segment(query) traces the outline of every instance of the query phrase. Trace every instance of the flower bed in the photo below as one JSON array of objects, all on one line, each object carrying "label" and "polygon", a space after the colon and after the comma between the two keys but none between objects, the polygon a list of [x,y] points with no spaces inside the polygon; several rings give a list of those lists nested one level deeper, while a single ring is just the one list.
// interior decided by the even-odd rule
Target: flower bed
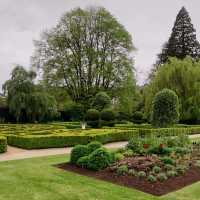
[{"label": "flower bed", "polygon": [[[185,186],[200,180],[200,145],[196,144],[191,144],[189,138],[185,135],[180,135],[175,137],[154,138],[145,138],[135,137],[129,141],[129,143],[126,148],[118,150],[114,152],[108,152],[106,149],[98,148],[93,152],[88,153],[87,146],[77,147],[73,149],[80,148],[78,152],[81,152],[75,162],[59,165],[60,168],[76,172],[85,175],[91,176],[118,184],[139,189],[145,192],[157,195],[162,195],[181,188]],[[95,162],[102,167],[92,167]],[[72,152],[72,158],[73,156],[73,150]]]}]

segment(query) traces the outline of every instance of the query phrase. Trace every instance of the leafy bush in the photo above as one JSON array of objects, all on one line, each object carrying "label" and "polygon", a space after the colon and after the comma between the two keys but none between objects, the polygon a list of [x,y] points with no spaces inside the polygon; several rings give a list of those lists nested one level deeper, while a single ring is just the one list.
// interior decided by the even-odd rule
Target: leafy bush
[{"label": "leafy bush", "polygon": [[134,152],[130,149],[128,149],[122,154],[126,157],[130,157],[134,155]]},{"label": "leafy bush", "polygon": [[137,153],[141,152],[142,148],[143,148],[141,142],[141,138],[137,137],[134,137],[130,140],[129,141],[127,145],[127,148],[132,150],[133,152]]},{"label": "leafy bush", "polygon": [[87,156],[82,156],[84,157],[80,157],[76,163],[77,165],[83,168],[87,168],[88,167],[89,157]]},{"label": "leafy bush", "polygon": [[157,127],[167,127],[174,124],[178,122],[179,118],[179,108],[178,97],[174,91],[168,89],[164,89],[162,90],[156,94],[153,102],[152,117],[152,124]]},{"label": "leafy bush", "polygon": [[146,177],[146,173],[143,171],[139,171],[137,175],[139,178],[143,178]]},{"label": "leafy bush", "polygon": [[6,137],[0,136],[0,153],[3,153],[7,151],[7,141]]},{"label": "leafy bush", "polygon": [[100,92],[98,93],[97,93],[94,100],[93,105],[96,109],[100,111],[104,109],[105,108],[109,107],[111,104],[111,99],[107,94],[106,92]]},{"label": "leafy bush", "polygon": [[162,147],[159,145],[155,146],[154,146],[148,149],[148,153],[151,154],[168,155],[172,152],[172,149],[167,147]]},{"label": "leafy bush", "polygon": [[97,171],[105,168],[109,166],[112,162],[112,157],[111,153],[110,153],[104,148],[100,148],[96,150],[89,155],[88,163],[88,167],[89,169]]},{"label": "leafy bush", "polygon": [[115,153],[114,155],[114,159],[115,161],[119,161],[123,159],[124,159],[124,155],[120,153]]},{"label": "leafy bush", "polygon": [[84,157],[82,156],[87,156],[89,154],[88,149],[88,147],[84,145],[76,145],[72,150],[71,154],[70,161],[72,164],[76,164],[79,158]]},{"label": "leafy bush", "polygon": [[116,114],[113,109],[108,108],[103,110],[102,110],[100,114],[101,121],[103,126],[108,126],[113,127],[115,124]]},{"label": "leafy bush", "polygon": [[87,145],[89,153],[91,153],[97,149],[103,146],[102,145],[101,143],[97,141],[94,141],[92,142]]},{"label": "leafy bush", "polygon": [[153,183],[157,181],[157,178],[153,175],[149,175],[147,178],[147,180]]},{"label": "leafy bush", "polygon": [[166,156],[165,156],[161,158],[161,160],[164,164],[168,164],[173,165],[175,164],[175,160],[170,157]]},{"label": "leafy bush", "polygon": [[168,179],[168,178],[165,173],[161,173],[157,175],[158,180],[162,182]]},{"label": "leafy bush", "polygon": [[93,128],[98,128],[100,125],[100,120],[99,122],[100,118],[100,114],[98,110],[94,109],[89,109],[86,113],[85,119],[86,119],[88,125],[92,127]]},{"label": "leafy bush", "polygon": [[161,168],[158,166],[154,166],[152,170],[153,170],[154,173],[160,173],[161,172]]},{"label": "leafy bush", "polygon": [[117,175],[126,175],[128,172],[128,166],[126,165],[120,165],[122,166],[118,167],[117,172],[116,170]]},{"label": "leafy bush", "polygon": [[200,160],[197,160],[195,164],[195,167],[196,165],[199,169],[200,167]]},{"label": "leafy bush", "polygon": [[168,178],[172,177],[177,176],[178,173],[174,170],[171,170],[166,172],[167,177],[170,177]]},{"label": "leafy bush", "polygon": [[170,171],[174,169],[175,167],[173,165],[169,164],[165,164],[164,168],[168,171]]},{"label": "leafy bush", "polygon": [[132,116],[132,120],[131,120],[133,123],[140,124],[145,122],[144,115],[142,112],[138,111],[137,111],[135,112],[134,112]]}]

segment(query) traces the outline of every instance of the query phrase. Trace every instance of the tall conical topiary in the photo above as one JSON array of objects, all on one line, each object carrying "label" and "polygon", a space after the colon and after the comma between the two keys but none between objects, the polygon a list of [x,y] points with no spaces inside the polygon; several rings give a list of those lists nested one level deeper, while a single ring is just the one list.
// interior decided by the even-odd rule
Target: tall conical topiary
[{"label": "tall conical topiary", "polygon": [[182,59],[186,57],[186,56],[190,56],[195,59],[196,59],[200,58],[200,45],[196,38],[196,31],[194,28],[190,18],[189,14],[185,8],[186,7],[182,7],[177,16],[172,31],[171,35],[168,41],[164,45],[161,53],[158,55],[158,59],[156,65],[165,63],[168,59],[170,57],[176,57],[180,59]]}]

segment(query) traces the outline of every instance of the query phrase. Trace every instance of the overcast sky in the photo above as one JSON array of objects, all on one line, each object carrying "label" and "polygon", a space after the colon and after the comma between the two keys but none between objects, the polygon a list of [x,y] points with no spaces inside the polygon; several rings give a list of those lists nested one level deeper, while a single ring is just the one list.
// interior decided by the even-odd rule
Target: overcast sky
[{"label": "overcast sky", "polygon": [[56,24],[64,12],[68,11],[75,7],[103,6],[111,12],[126,28],[132,35],[134,44],[138,50],[135,54],[135,67],[137,71],[137,79],[140,84],[144,82],[150,69],[155,61],[156,55],[160,52],[162,44],[168,39],[176,16],[181,7],[184,5],[189,12],[193,23],[197,31],[197,38],[200,39],[200,0],[140,0],[0,0],[0,89],[3,82],[8,79],[11,71],[15,64],[20,64],[30,68],[30,57],[34,52],[33,40],[40,38],[40,35],[43,30],[49,29],[56,25]]}]

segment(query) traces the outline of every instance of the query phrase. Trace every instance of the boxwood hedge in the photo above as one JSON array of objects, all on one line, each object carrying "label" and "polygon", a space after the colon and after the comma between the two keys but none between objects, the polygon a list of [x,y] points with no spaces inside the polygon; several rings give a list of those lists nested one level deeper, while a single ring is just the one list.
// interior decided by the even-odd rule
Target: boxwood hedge
[{"label": "boxwood hedge", "polygon": [[3,153],[7,151],[7,141],[6,137],[0,136],[0,153]]}]

